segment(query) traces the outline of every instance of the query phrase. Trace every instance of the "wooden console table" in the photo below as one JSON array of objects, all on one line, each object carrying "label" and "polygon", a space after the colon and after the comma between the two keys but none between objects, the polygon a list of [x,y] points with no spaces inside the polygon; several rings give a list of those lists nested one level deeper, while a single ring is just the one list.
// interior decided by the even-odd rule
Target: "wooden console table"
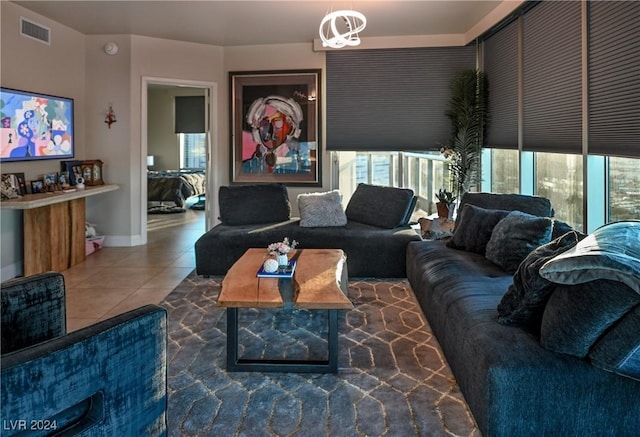
[{"label": "wooden console table", "polygon": [[24,210],[23,218],[24,226],[24,276],[49,271],[63,271],[85,260],[85,217],[86,197],[104,193],[119,189],[118,185],[110,184],[98,186],[87,187],[83,190],[68,192],[61,191],[49,193],[28,194],[18,199],[4,200],[0,201],[0,209]]}]

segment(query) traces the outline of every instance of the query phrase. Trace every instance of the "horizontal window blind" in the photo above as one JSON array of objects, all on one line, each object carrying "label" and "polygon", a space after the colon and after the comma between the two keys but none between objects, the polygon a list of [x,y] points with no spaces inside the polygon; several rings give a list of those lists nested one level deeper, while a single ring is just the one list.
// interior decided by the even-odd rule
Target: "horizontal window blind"
[{"label": "horizontal window blind", "polygon": [[449,119],[445,115],[449,97],[449,81],[454,74],[461,70],[475,68],[475,46],[460,47],[418,48],[410,49],[330,51],[326,55],[326,115],[327,149],[339,151],[403,151],[436,150],[448,140],[451,128]]},{"label": "horizontal window blind", "polygon": [[519,51],[518,42],[519,22],[515,20],[495,34],[484,41],[484,70],[487,76],[489,86],[488,93],[488,123],[486,137],[486,147],[492,148],[513,149],[518,149],[518,63]]},{"label": "horizontal window blind", "polygon": [[175,133],[206,133],[205,122],[205,100],[204,96],[175,96]]},{"label": "horizontal window blind", "polygon": [[590,12],[589,47],[589,137],[588,147],[589,153],[619,156],[640,157],[640,2],[621,2],[603,1],[601,2],[589,2]]},{"label": "horizontal window blind", "polygon": [[523,16],[523,114],[524,120],[523,133],[523,150],[542,152],[582,153],[582,75],[581,2],[569,1],[541,2]]}]

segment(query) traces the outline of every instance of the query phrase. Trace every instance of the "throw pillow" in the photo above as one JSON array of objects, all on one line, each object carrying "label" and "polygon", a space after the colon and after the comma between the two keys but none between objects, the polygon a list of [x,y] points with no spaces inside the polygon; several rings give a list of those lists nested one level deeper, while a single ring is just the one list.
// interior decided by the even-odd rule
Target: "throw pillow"
[{"label": "throw pillow", "polygon": [[345,212],[348,219],[353,221],[378,227],[390,229],[407,224],[407,218],[412,214],[408,213],[413,201],[414,194],[413,190],[400,188],[377,186],[360,183],[348,203]]},{"label": "throw pillow", "polygon": [[479,193],[466,192],[461,196],[459,209],[460,211],[468,204],[487,209],[491,209],[511,211],[517,210],[540,217],[553,217],[553,211],[550,200],[544,197],[515,194]]},{"label": "throw pillow", "polygon": [[616,373],[620,375],[630,377],[640,381],[640,306],[636,306],[635,309],[628,313],[596,343],[589,353],[589,357],[591,364],[604,370]]},{"label": "throw pillow", "polygon": [[555,352],[567,354],[583,358],[587,356],[591,347],[619,320],[635,307],[640,305],[640,295],[621,282],[600,279],[577,285],[556,285],[549,299],[544,311],[541,325],[540,338],[542,346]]},{"label": "throw pillow", "polygon": [[508,215],[510,211],[500,210],[486,209],[469,204],[466,204],[462,210],[458,218],[452,239],[447,242],[447,246],[454,248],[477,253],[484,255],[487,244],[491,237],[492,231],[499,221]]},{"label": "throw pillow", "polygon": [[499,323],[507,325],[518,325],[526,328],[535,334],[539,334],[540,326],[545,306],[555,285],[539,275],[539,269],[545,262],[572,247],[583,238],[578,232],[572,231],[548,243],[537,248],[527,256],[519,266],[513,278],[512,283],[498,305]]},{"label": "throw pillow", "polygon": [[514,273],[520,264],[533,250],[542,245],[548,243],[551,239],[553,219],[545,217],[539,217],[519,211],[512,211],[495,226],[486,247],[486,258],[510,273]]},{"label": "throw pillow", "polygon": [[540,272],[543,277],[553,282],[564,284],[579,284],[599,279],[607,279],[624,283],[640,294],[640,221],[617,222],[602,226],[584,239],[572,249],[550,260],[542,267]]},{"label": "throw pillow", "polygon": [[337,189],[329,192],[319,193],[300,194],[297,199],[300,216],[300,227],[328,227],[345,226],[347,223],[347,218],[341,203],[341,194]]},{"label": "throw pillow", "polygon": [[225,225],[244,225],[274,223],[289,220],[291,209],[286,186],[279,184],[267,184],[263,185],[229,186],[220,186],[219,195],[220,221]]}]

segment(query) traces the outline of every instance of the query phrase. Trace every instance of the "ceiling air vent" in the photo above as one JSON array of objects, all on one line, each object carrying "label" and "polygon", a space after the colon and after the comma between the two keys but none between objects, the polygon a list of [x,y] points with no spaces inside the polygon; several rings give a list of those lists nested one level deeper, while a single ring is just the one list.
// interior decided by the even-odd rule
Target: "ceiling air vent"
[{"label": "ceiling air vent", "polygon": [[20,21],[20,34],[26,37],[31,38],[46,44],[50,45],[50,39],[51,29],[47,27],[29,20],[21,16]]}]

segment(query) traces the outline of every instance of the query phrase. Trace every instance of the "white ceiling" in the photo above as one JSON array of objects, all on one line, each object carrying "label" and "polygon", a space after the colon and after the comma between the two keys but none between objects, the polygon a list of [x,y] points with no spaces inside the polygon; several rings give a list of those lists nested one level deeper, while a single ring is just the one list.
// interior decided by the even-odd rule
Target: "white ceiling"
[{"label": "white ceiling", "polygon": [[366,16],[368,23],[366,28],[360,35],[363,41],[372,37],[394,37],[412,35],[436,35],[465,34],[493,10],[506,0],[490,1],[478,0],[464,1],[460,0],[368,1],[265,0],[259,1],[57,1],[13,1],[24,7],[87,35],[108,34],[132,34],[221,46],[252,45],[311,42],[318,37],[319,24],[324,15],[332,10],[349,9],[360,11]]}]

